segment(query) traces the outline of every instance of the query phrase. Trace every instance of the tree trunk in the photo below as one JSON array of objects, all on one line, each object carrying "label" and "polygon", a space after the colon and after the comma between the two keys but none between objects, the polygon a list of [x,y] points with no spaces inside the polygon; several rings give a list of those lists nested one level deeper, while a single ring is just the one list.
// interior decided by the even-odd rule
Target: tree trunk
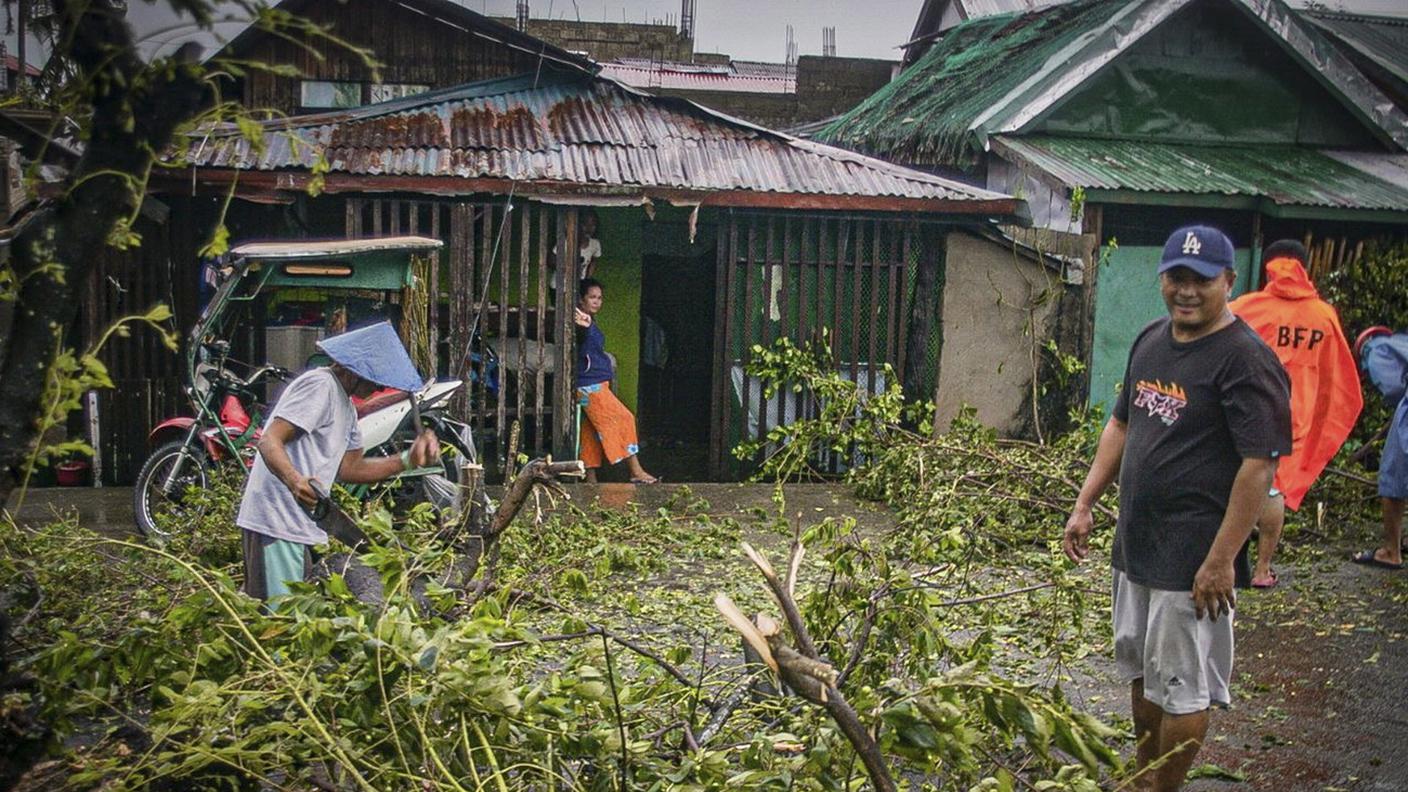
[{"label": "tree trunk", "polygon": [[129,28],[111,0],[70,1],[52,0],[64,39],[72,44],[66,55],[75,65],[86,110],[91,111],[83,153],[60,194],[27,218],[12,242],[9,265],[21,286],[7,324],[0,325],[0,504],[4,504],[17,481],[16,475],[37,441],[46,375],[77,316],[77,287],[86,281],[95,258],[102,255],[119,223],[134,215],[142,199],[141,186],[155,156],[169,146],[177,129],[212,104],[212,97],[198,64],[163,61],[147,66],[137,57]]}]

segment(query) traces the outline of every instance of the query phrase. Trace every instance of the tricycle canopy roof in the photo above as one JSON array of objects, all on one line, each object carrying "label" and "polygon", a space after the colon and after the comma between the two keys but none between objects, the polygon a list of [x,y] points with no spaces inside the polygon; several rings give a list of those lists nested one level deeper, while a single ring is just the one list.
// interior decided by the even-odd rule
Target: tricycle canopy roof
[{"label": "tricycle canopy roof", "polygon": [[259,242],[243,244],[232,249],[231,253],[237,257],[265,260],[343,257],[382,251],[420,251],[440,249],[443,245],[443,241],[419,236],[396,236],[366,239],[274,242]]},{"label": "tricycle canopy roof", "polygon": [[412,284],[411,260],[416,255],[432,252],[444,246],[441,241],[416,235],[365,239],[285,242],[263,242],[240,245],[231,251],[238,259],[247,263],[249,272],[264,271],[259,280],[260,286],[283,287],[314,287],[328,289],[398,290]]}]

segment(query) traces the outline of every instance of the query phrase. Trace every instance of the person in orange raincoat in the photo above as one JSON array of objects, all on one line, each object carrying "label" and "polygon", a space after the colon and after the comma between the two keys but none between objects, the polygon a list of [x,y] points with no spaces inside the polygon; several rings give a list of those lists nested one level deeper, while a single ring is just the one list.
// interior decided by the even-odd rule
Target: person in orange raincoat
[{"label": "person in orange raincoat", "polygon": [[1270,565],[1284,525],[1285,509],[1297,510],[1311,485],[1347,439],[1362,408],[1362,396],[1356,363],[1334,308],[1320,298],[1305,269],[1306,248],[1293,240],[1282,240],[1269,245],[1264,255],[1265,285],[1261,291],[1245,294],[1230,303],[1231,310],[1253,328],[1278,356],[1291,381],[1293,452],[1279,463],[1270,497],[1258,521],[1258,552],[1251,585],[1267,589],[1278,581]]}]

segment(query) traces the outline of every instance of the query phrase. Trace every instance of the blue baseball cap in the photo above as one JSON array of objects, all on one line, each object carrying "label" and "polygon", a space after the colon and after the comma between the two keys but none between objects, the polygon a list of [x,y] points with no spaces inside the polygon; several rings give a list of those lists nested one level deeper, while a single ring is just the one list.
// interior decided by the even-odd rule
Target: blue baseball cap
[{"label": "blue baseball cap", "polygon": [[1164,247],[1158,270],[1160,274],[1177,267],[1187,267],[1205,278],[1214,278],[1235,267],[1234,248],[1227,236],[1218,229],[1203,225],[1193,225],[1180,228],[1171,234]]},{"label": "blue baseball cap", "polygon": [[382,322],[318,341],[316,345],[334,361],[364,379],[382,386],[410,392],[419,391],[424,385],[424,380],[417,372],[398,335],[389,322]]}]

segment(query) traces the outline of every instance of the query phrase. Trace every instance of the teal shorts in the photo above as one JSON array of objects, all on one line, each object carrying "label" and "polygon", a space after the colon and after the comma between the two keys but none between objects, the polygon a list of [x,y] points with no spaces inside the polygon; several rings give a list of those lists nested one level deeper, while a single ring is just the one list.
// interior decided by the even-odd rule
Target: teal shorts
[{"label": "teal shorts", "polygon": [[242,544],[245,573],[245,591],[249,596],[266,601],[289,594],[289,582],[301,582],[310,576],[312,569],[312,556],[310,546],[285,540],[276,539],[251,531],[242,529]]}]

